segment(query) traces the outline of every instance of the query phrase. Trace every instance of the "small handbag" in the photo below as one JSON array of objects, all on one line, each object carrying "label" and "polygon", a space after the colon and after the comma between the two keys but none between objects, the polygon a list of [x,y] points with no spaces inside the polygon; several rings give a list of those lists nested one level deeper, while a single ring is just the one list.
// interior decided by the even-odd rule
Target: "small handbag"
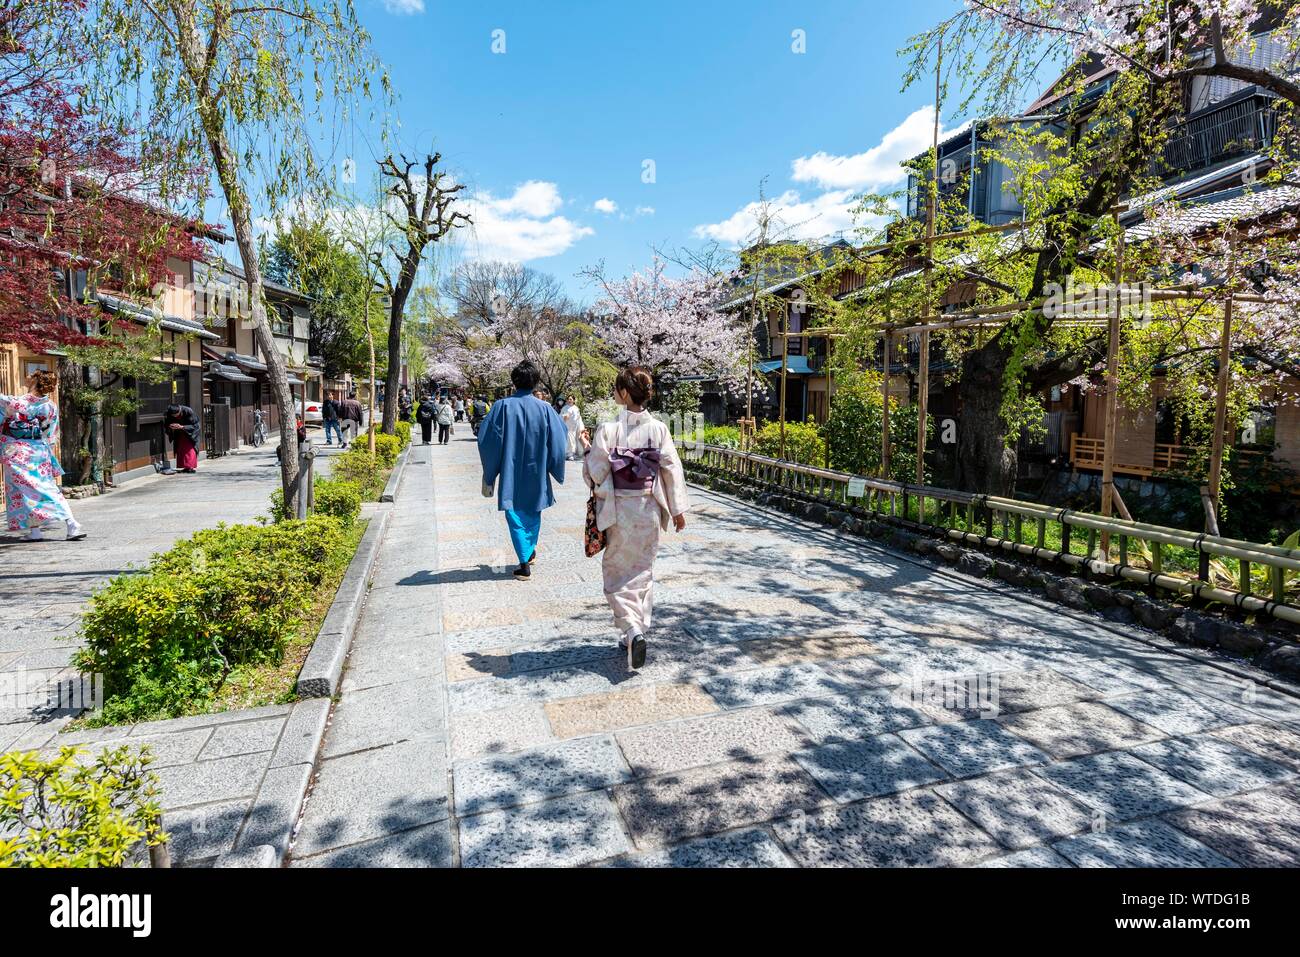
[{"label": "small handbag", "polygon": [[597,523],[597,504],[594,491],[587,502],[584,532],[584,550],[587,557],[593,557],[606,547],[607,539],[607,533],[599,529]]}]

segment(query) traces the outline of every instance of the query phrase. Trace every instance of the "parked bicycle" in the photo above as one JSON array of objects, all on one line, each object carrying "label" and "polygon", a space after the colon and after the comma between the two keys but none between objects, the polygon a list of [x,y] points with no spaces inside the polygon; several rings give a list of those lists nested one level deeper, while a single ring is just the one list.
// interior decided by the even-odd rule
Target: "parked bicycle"
[{"label": "parked bicycle", "polygon": [[267,432],[262,411],[259,409],[253,409],[254,423],[251,438],[251,443],[253,447],[259,447],[264,444],[267,438]]}]

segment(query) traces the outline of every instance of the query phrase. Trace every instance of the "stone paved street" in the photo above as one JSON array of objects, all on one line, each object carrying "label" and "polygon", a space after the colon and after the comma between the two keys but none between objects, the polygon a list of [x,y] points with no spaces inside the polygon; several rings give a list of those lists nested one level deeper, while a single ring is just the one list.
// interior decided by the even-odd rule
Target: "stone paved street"
[{"label": "stone paved street", "polygon": [[599,560],[581,555],[584,488],[575,470],[546,517],[533,581],[515,582],[503,519],[480,493],[475,444],[466,432],[447,447],[414,447],[291,856],[292,866],[407,865],[819,866],[824,865],[1135,866],[1300,865],[1300,702],[1238,676],[989,582],[977,583],[840,535],[699,491],[686,533],[667,536],[657,568],[657,620],[645,669],[626,672],[601,592]]}]

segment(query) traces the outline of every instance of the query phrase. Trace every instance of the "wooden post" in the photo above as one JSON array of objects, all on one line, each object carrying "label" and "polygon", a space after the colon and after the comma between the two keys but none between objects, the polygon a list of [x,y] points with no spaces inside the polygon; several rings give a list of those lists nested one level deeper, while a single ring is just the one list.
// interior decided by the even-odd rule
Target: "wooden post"
[{"label": "wooden post", "polygon": [[[932,280],[931,276],[939,186],[939,154],[938,149],[941,94],[942,37],[938,45],[935,81],[936,96],[933,135],[934,168],[927,199],[926,238],[924,269],[924,319],[927,323],[931,316]],[[916,454],[916,484],[925,485],[925,458],[927,442],[928,395],[929,387],[929,330],[924,330],[919,335],[919,362]],[[971,163],[971,182],[967,190],[973,190],[976,160],[972,152]]]},{"label": "wooden post", "polygon": [[[1122,311],[1122,299],[1120,292],[1123,277],[1124,233],[1116,212],[1115,219],[1118,232],[1114,278],[1114,305],[1110,312],[1108,328],[1105,415],[1101,515],[1109,518],[1113,512],[1114,489],[1114,464],[1117,428],[1118,378],[1120,323]],[[1104,530],[1101,536],[1100,547],[1103,559],[1109,560],[1110,533]]]},{"label": "wooden post", "polygon": [[786,437],[785,433],[786,417],[787,382],[789,334],[789,320],[787,315],[782,343],[783,343],[780,388],[779,418],[780,426],[780,458],[786,459]]},{"label": "wooden post", "polygon": [[[833,369],[832,365],[834,336],[827,336],[827,359],[826,368],[827,374],[826,405],[827,421],[831,413],[831,404],[833,397]],[[831,467],[831,452],[829,439],[824,444],[824,466],[828,471]]]},{"label": "wooden post", "polygon": [[1225,303],[1218,360],[1219,364],[1217,382],[1215,415],[1209,474],[1206,529],[1217,535],[1217,514],[1220,508],[1220,490],[1224,450],[1230,363],[1230,346],[1233,316],[1233,301],[1230,287],[1229,297]]},{"label": "wooden post", "polygon": [[882,392],[882,427],[881,478],[888,479],[890,466],[890,428],[889,385],[891,334],[886,329],[883,333]]}]

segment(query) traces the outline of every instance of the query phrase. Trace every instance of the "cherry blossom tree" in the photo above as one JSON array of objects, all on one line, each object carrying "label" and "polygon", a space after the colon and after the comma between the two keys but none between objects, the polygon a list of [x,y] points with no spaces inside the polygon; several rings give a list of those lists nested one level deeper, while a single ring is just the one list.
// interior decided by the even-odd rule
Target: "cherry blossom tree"
[{"label": "cherry blossom tree", "polygon": [[746,316],[720,312],[720,308],[732,291],[731,276],[695,269],[681,277],[668,276],[664,262],[657,257],[649,268],[620,279],[608,279],[599,266],[584,273],[600,287],[604,296],[593,306],[596,328],[615,364],[639,364],[651,369],[657,379],[675,380],[687,376],[711,377],[733,388],[743,387],[751,332]]}]

